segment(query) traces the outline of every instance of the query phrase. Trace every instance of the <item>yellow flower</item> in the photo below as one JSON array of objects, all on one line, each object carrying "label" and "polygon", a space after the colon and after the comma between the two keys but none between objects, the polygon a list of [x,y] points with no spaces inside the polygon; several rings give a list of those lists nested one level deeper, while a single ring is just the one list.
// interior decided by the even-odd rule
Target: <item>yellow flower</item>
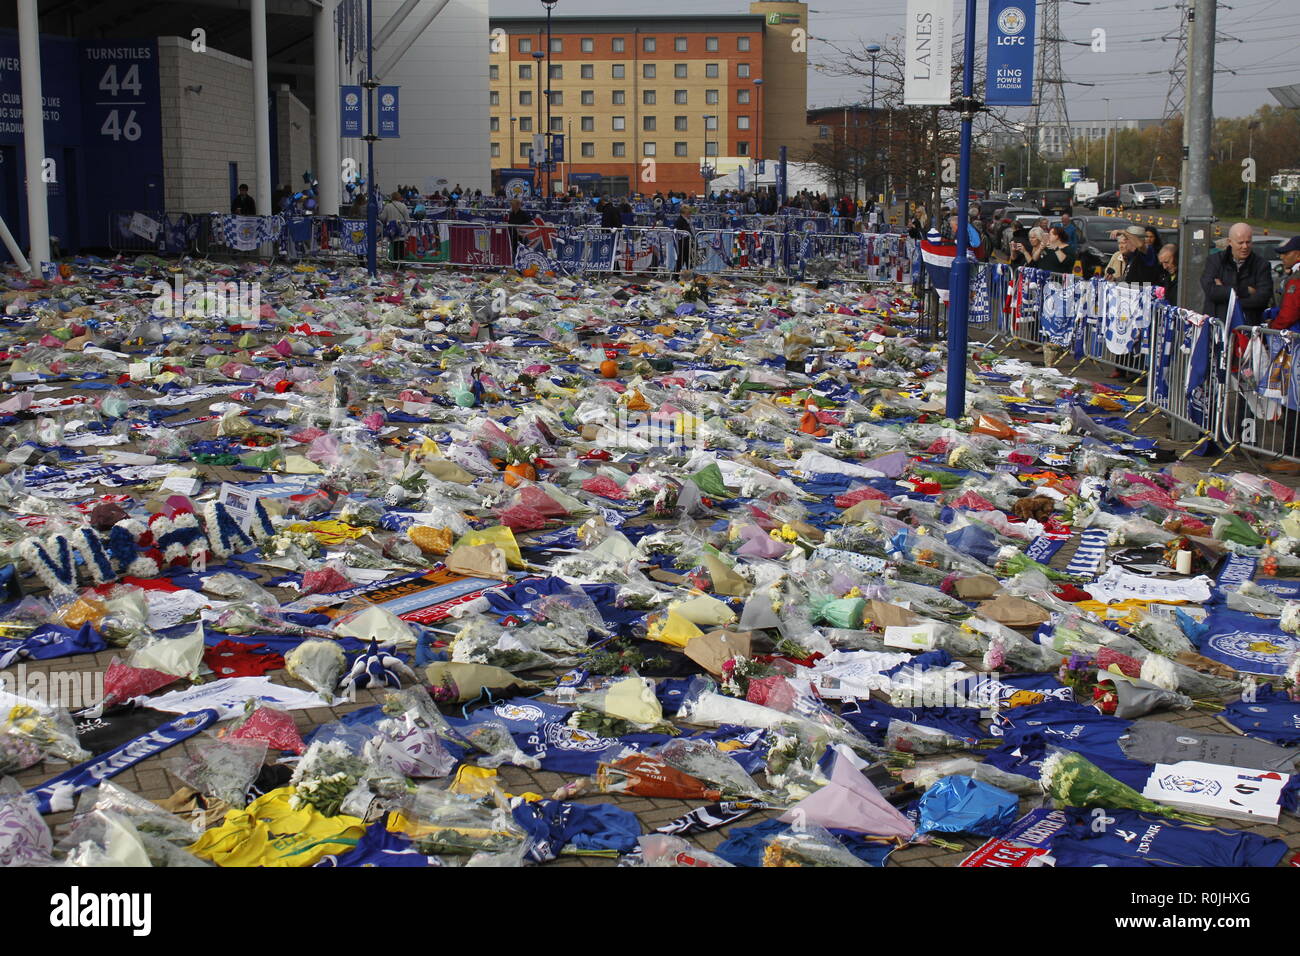
[{"label": "yellow flower", "polygon": [[861,589],[857,586],[853,586],[844,596],[845,599],[850,599],[862,597]]}]

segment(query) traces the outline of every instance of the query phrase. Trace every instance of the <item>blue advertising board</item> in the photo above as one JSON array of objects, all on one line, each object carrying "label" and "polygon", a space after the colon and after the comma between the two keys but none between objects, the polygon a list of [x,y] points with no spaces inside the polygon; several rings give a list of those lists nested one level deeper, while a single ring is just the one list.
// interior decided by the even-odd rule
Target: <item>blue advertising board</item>
[{"label": "blue advertising board", "polygon": [[553,163],[560,163],[565,161],[564,151],[565,147],[565,138],[563,134],[553,134],[551,138],[552,141],[550,161]]},{"label": "blue advertising board", "polygon": [[378,136],[382,138],[396,138],[400,137],[399,126],[399,86],[378,86]]},{"label": "blue advertising board", "polygon": [[341,85],[340,90],[340,118],[341,128],[340,137],[345,138],[358,138],[362,136],[362,88],[358,85]]},{"label": "blue advertising board", "polygon": [[985,101],[987,105],[1016,106],[1032,105],[1033,99],[1035,32],[1035,3],[1031,0],[991,0],[989,12],[986,92]]}]

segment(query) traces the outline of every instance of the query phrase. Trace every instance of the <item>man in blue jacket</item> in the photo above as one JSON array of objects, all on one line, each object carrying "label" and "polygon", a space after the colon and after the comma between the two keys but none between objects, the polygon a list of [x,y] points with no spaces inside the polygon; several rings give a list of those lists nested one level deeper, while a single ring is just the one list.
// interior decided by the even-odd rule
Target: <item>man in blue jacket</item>
[{"label": "man in blue jacket", "polygon": [[1247,223],[1235,223],[1229,231],[1227,248],[1207,258],[1200,284],[1205,296],[1204,313],[1227,320],[1230,295],[1235,290],[1246,324],[1251,326],[1263,324],[1265,311],[1271,303],[1273,292],[1272,273],[1268,262],[1252,250],[1253,230]]}]

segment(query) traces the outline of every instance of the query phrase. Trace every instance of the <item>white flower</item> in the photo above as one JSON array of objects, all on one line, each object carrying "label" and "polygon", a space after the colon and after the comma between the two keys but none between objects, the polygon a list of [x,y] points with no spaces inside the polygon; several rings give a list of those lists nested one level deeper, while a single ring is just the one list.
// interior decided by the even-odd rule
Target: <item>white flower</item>
[{"label": "white flower", "polygon": [[1281,613],[1279,625],[1282,629],[1288,633],[1295,634],[1300,634],[1300,602],[1288,602]]}]

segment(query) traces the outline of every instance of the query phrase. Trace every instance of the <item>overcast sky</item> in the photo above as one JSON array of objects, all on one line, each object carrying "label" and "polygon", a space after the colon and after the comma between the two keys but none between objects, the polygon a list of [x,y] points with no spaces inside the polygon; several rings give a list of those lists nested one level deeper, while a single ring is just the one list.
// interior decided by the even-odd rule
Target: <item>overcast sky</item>
[{"label": "overcast sky", "polygon": [[[1103,119],[1107,110],[1102,98],[1111,97],[1113,115],[1129,118],[1158,118],[1162,113],[1169,82],[1168,71],[1177,48],[1176,39],[1160,40],[1165,35],[1177,36],[1181,14],[1177,0],[1093,0],[1087,3],[1061,0],[1061,27],[1066,38],[1084,45],[1064,47],[1061,59],[1067,80],[1097,84],[1093,87],[1068,86],[1070,120]],[[1241,42],[1219,41],[1217,67],[1237,73],[1218,72],[1215,79],[1215,116],[1247,115],[1263,104],[1277,105],[1267,88],[1300,82],[1300,4],[1295,0],[1230,0],[1231,10],[1220,0],[1217,25],[1221,34],[1239,38]],[[882,41],[903,31],[906,0],[813,0],[810,5],[810,33],[833,38],[839,47]],[[810,70],[809,105],[836,105],[866,97],[854,80]],[[659,0],[651,6],[655,14],[746,13],[750,6],[743,0]],[[628,14],[648,8],[642,0],[559,0],[554,15]],[[490,0],[493,15],[522,15],[545,11],[539,0]],[[826,61],[833,52],[822,42],[814,40],[809,47],[811,63]],[[1093,29],[1107,30],[1107,53],[1094,53],[1090,48]],[[978,41],[983,46],[988,2],[979,2]],[[965,3],[955,0],[959,21]]]}]

